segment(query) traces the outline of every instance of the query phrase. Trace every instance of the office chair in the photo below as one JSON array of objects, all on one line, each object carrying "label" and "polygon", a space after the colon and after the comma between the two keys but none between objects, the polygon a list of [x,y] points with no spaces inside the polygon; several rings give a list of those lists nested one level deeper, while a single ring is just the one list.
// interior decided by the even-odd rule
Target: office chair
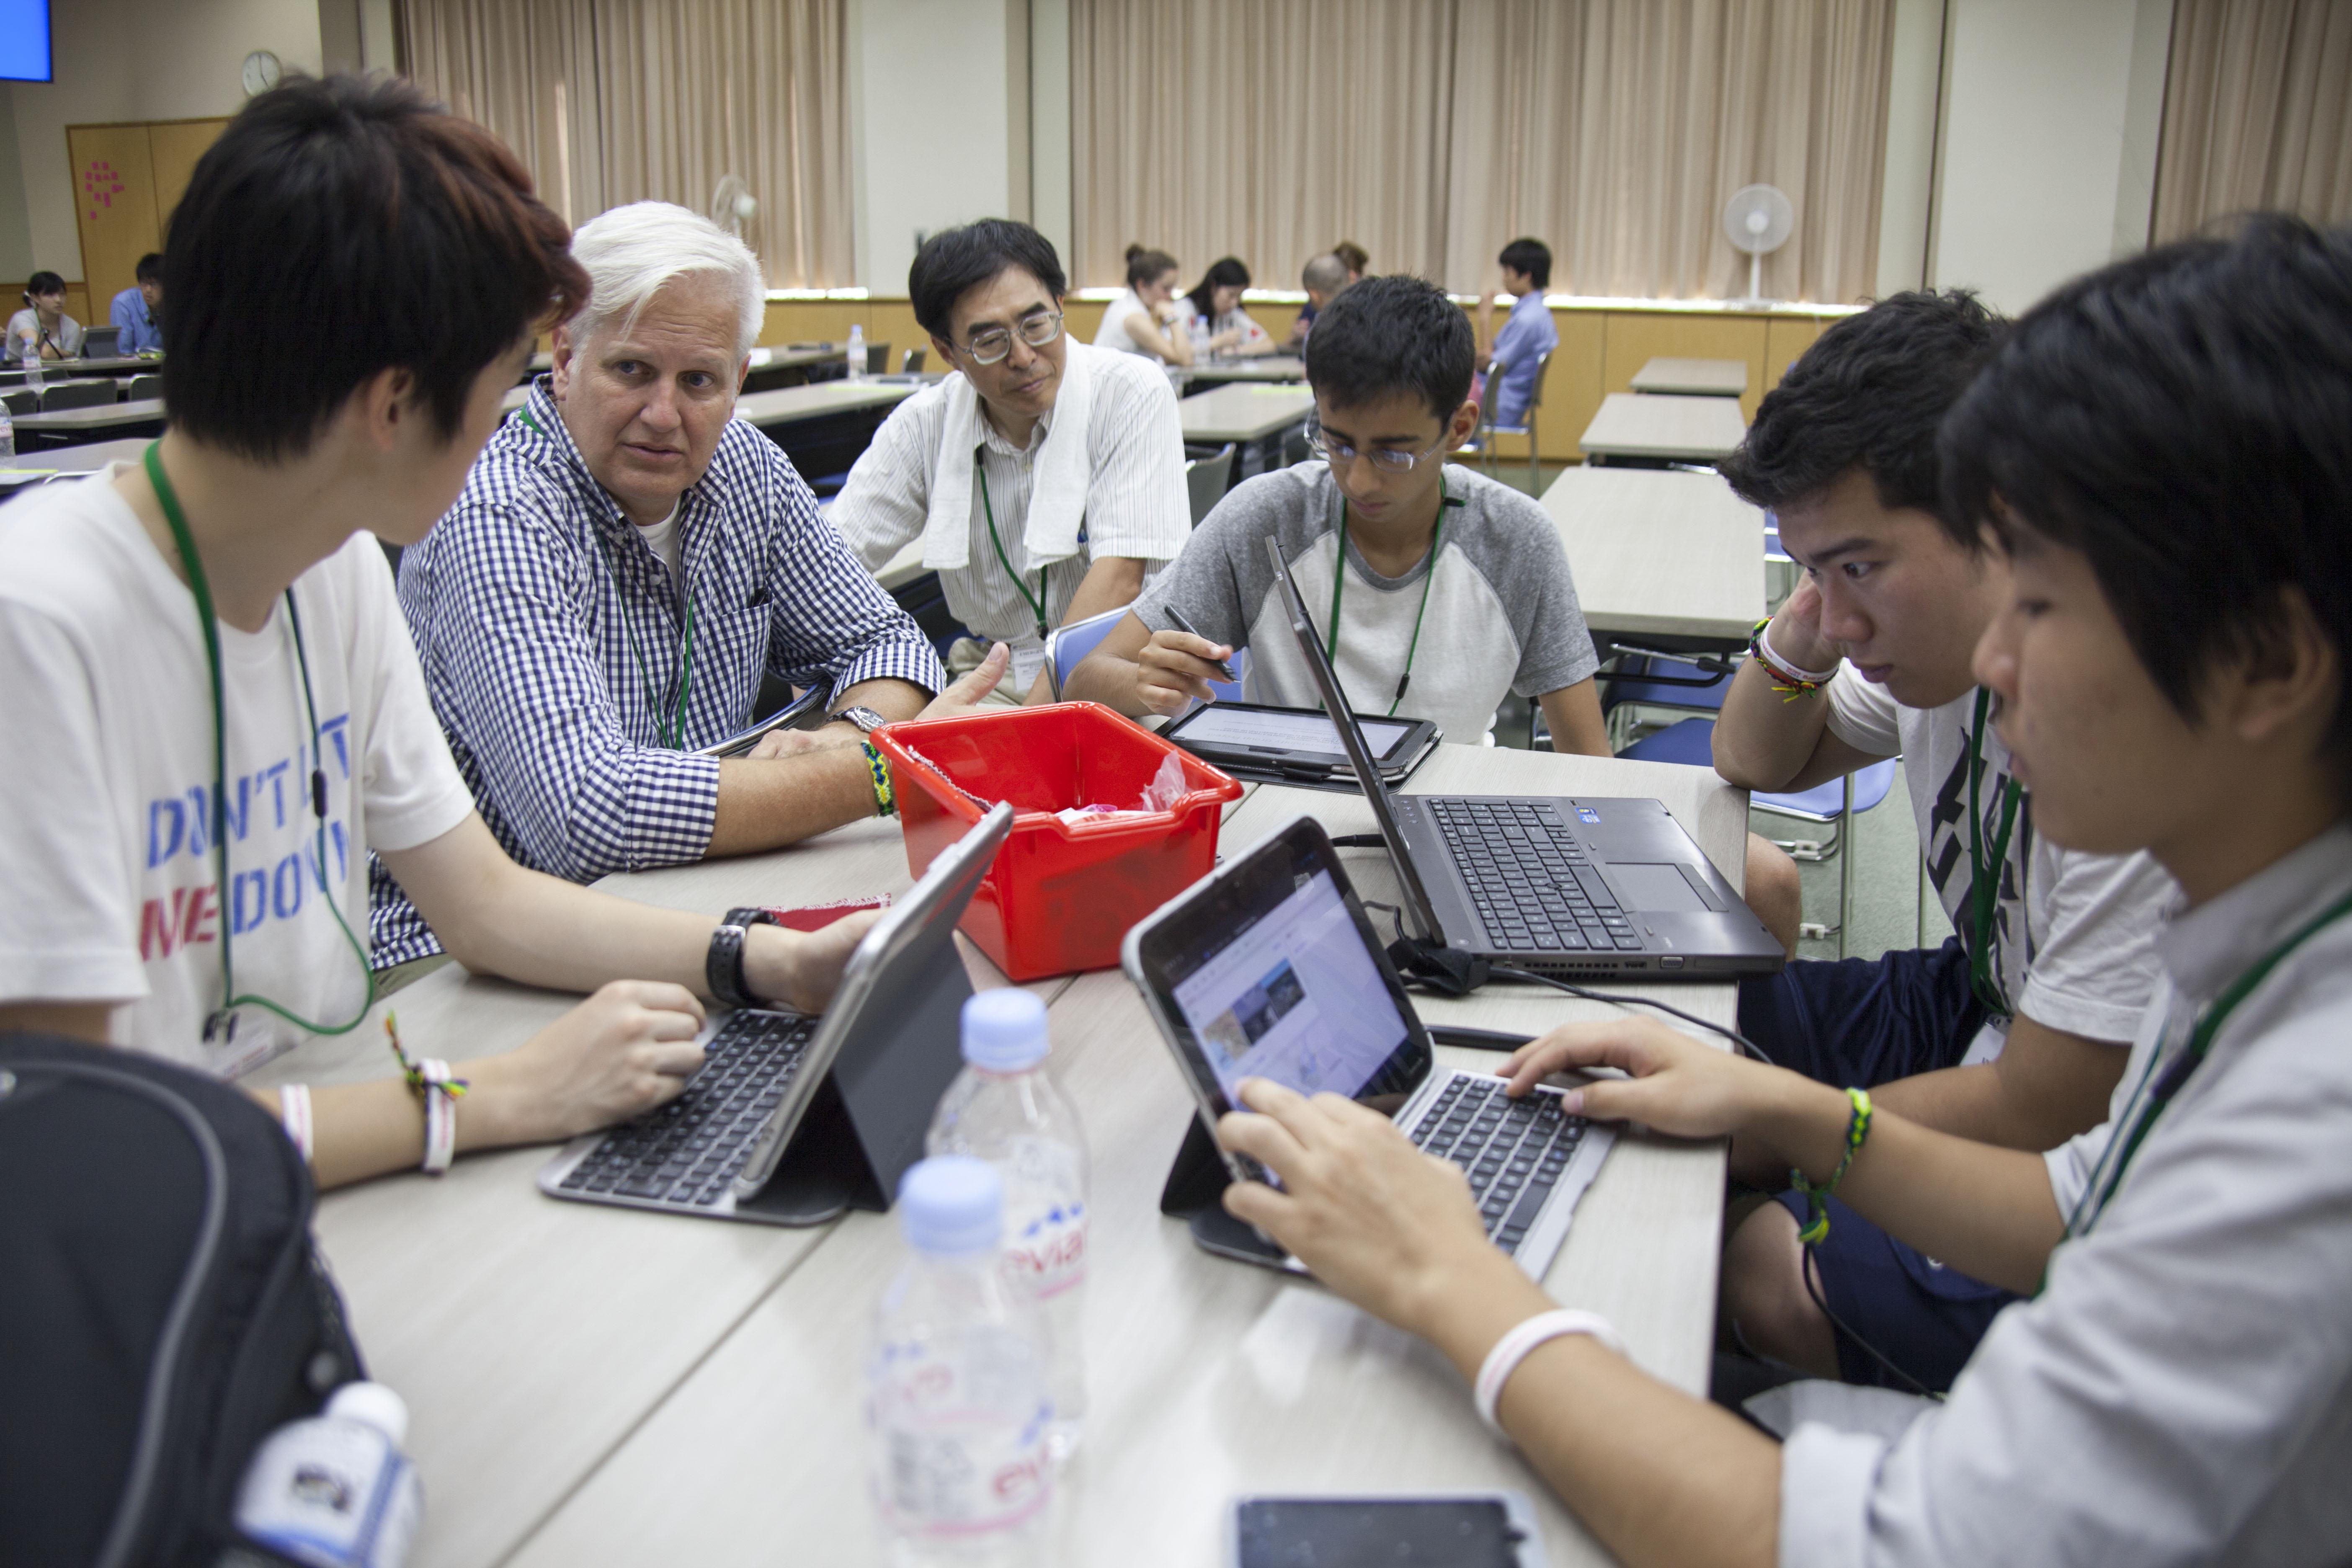
[{"label": "office chair", "polygon": [[1232,469],[1236,451],[1235,444],[1228,443],[1212,454],[1190,460],[1186,469],[1192,522],[1196,528],[1230,489]]},{"label": "office chair", "polygon": [[880,343],[868,345],[866,350],[867,361],[866,371],[868,375],[879,375],[888,373],[891,343],[885,342]]},{"label": "office chair", "polygon": [[[1805,935],[1836,939],[1839,958],[1844,958],[1853,902],[1853,856],[1847,852],[1848,826],[1856,815],[1874,808],[1888,797],[1897,762],[1890,758],[1806,791],[1790,794],[1751,793],[1750,806],[1755,811],[1836,828],[1833,838],[1774,841],[1796,860],[1818,863],[1836,858],[1840,868],[1839,921],[1835,928],[1809,927]],[[1635,743],[1619,755],[1630,759],[1712,767],[1712,721],[1694,717]]]},{"label": "office chair", "polygon": [[1534,380],[1525,426],[1499,426],[1493,422],[1492,410],[1495,400],[1492,392],[1508,366],[1500,359],[1490,360],[1485,383],[1489,395],[1481,401],[1479,446],[1484,458],[1484,470],[1491,479],[1496,471],[1496,434],[1524,434],[1528,441],[1528,495],[1541,494],[1538,426],[1538,416],[1551,351],[1538,354]]},{"label": "office chair", "polygon": [[130,378],[125,395],[127,402],[163,397],[163,377],[159,374],[140,374]]},{"label": "office chair", "polygon": [[117,386],[110,379],[89,379],[61,383],[46,386],[40,393],[40,409],[46,413],[68,409],[113,405],[118,401]]},{"label": "office chair", "polygon": [[0,393],[0,403],[5,403],[12,417],[19,417],[38,412],[40,407],[40,394],[38,390],[19,386]]},{"label": "office chair", "polygon": [[900,374],[918,374],[923,372],[927,357],[927,350],[920,348],[906,350],[901,361]]}]

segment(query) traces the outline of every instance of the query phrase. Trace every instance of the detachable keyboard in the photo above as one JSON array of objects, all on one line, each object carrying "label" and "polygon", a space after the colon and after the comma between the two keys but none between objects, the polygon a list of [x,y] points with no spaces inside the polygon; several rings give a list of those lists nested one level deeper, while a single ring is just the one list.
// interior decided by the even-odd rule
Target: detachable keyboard
[{"label": "detachable keyboard", "polygon": [[680,1095],[653,1111],[614,1128],[561,1182],[562,1189],[624,1196],[689,1210],[717,1204],[801,1064],[818,1023],[817,1017],[743,1009],[730,1016],[705,1047],[706,1060]]},{"label": "detachable keyboard", "polygon": [[1490,1238],[1506,1252],[1515,1252],[1591,1125],[1586,1119],[1563,1113],[1559,1092],[1539,1088],[1519,1100],[1508,1098],[1504,1081],[1458,1076],[1442,1090],[1410,1134],[1423,1151],[1449,1159],[1466,1173]]},{"label": "detachable keyboard", "polygon": [[1513,952],[1642,951],[1644,945],[1581,844],[1548,803],[1437,798],[1430,808],[1494,949]]}]

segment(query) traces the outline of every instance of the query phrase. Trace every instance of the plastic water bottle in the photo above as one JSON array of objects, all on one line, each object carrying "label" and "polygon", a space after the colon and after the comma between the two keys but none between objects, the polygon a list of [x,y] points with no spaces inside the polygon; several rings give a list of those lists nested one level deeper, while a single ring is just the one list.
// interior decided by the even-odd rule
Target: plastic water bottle
[{"label": "plastic water bottle", "polygon": [[38,390],[44,386],[43,374],[37,327],[22,357],[22,367],[26,379],[25,384],[30,389]]},{"label": "plastic water bottle", "polygon": [[5,401],[0,401],[0,463],[13,464],[16,455],[16,447],[12,415]]},{"label": "plastic water bottle", "polygon": [[1087,1255],[1087,1149],[1080,1121],[1046,1073],[1049,1042],[1045,1005],[1029,991],[1009,987],[977,994],[965,1002],[961,1016],[961,1048],[966,1066],[942,1098],[927,1135],[926,1151],[932,1155],[967,1154],[993,1165],[1004,1185],[1006,1265],[1015,1279],[1032,1289],[1045,1315],[1052,1355],[1051,1389],[1056,1412],[1052,1445],[1056,1462],[1067,1458],[1079,1442],[1086,1406],[1083,1309]]},{"label": "plastic water bottle", "polygon": [[396,1392],[380,1384],[358,1381],[336,1390],[321,1415],[289,1424],[267,1437],[246,1471],[235,1517],[242,1532],[287,1557],[320,1568],[399,1568],[406,1558],[421,1513],[420,1488],[413,1464],[401,1453],[409,1415]]},{"label": "plastic water bottle", "polygon": [[860,382],[866,378],[867,360],[862,324],[853,323],[849,330],[846,354],[847,364],[846,378],[852,382]]},{"label": "plastic water bottle", "polygon": [[1003,1187],[992,1166],[965,1156],[926,1159],[908,1171],[899,1190],[899,1216],[912,1255],[881,1298],[866,1369],[874,1491],[895,1568],[1034,1568],[1045,1554],[1054,1472],[1047,1442],[1052,1417],[1043,1325],[1035,1303],[1005,1274],[999,1247]]}]

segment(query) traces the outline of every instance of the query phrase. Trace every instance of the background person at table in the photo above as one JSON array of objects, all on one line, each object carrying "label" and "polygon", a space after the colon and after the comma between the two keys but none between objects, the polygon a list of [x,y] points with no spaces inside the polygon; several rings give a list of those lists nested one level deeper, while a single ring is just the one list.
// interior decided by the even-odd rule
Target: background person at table
[{"label": "background person at table", "polygon": [[[1900,752],[1929,877],[1958,934],[1933,951],[1894,950],[1875,960],[1792,963],[1778,975],[1742,982],[1739,1025],[1775,1060],[1834,1087],[1861,1085],[1911,1121],[1962,1137],[2039,1152],[2099,1122],[2158,973],[2153,939],[2172,882],[2151,859],[2065,849],[2042,834],[2036,813],[2018,809],[2004,854],[1994,856],[2015,784],[1999,733],[1983,735],[1984,771],[1972,796],[1969,775],[1979,692],[1969,658],[2008,593],[2002,563],[1940,504],[1937,428],[2000,342],[2001,325],[1969,293],[1902,293],[1826,331],[1765,399],[1745,442],[1719,468],[1736,491],[1778,515],[1783,543],[1807,577],[1763,635],[1772,661],[1807,672],[1837,671],[1820,695],[1790,697],[1764,662],[1749,659],[1730,686],[1715,734],[1716,765],[1728,781],[1759,791],[1801,790]],[[1813,1258],[1820,1291],[1836,1318],[1920,1384],[1946,1388],[2010,1293],[1892,1240],[1864,1222],[1838,1223]],[[1905,1386],[1852,1337],[1834,1333],[1801,1274],[1802,1196],[1738,1214],[1724,1268],[1724,1311],[1752,1349],[1814,1373]],[[1998,885],[1989,935],[1978,928],[1972,843]],[[1777,1188],[1786,1167],[1742,1159],[1747,1178]]]},{"label": "background person at table", "polygon": [[1307,298],[1284,346],[1286,353],[1302,352],[1318,314],[1352,281],[1345,264],[1336,256],[1326,252],[1309,259],[1302,272],[1302,285]]},{"label": "background person at table", "polygon": [[1360,282],[1368,273],[1370,257],[1363,247],[1351,240],[1343,240],[1333,246],[1331,253],[1339,259],[1347,270],[1349,283]]},{"label": "background person at table", "polygon": [[[1540,240],[1520,237],[1505,247],[1499,257],[1503,289],[1516,300],[1499,333],[1493,327],[1493,291],[1483,291],[1478,314],[1480,364],[1489,370],[1485,395],[1492,398],[1493,423],[1499,427],[1523,428],[1535,395],[1538,358],[1557,348],[1558,333],[1543,295],[1550,281],[1552,258],[1549,248]],[[1505,366],[1498,377],[1490,371],[1496,360]]]},{"label": "background person at table", "polygon": [[1188,366],[1194,360],[1190,335],[1184,329],[1184,310],[1175,293],[1179,263],[1164,252],[1132,244],[1126,253],[1127,288],[1107,308],[1093,342],[1096,347],[1147,356],[1163,363]]},{"label": "background person at table", "polygon": [[1225,257],[1212,264],[1199,284],[1185,296],[1196,353],[1203,349],[1210,354],[1226,358],[1253,357],[1274,353],[1278,345],[1241,307],[1242,293],[1251,283],[1250,272],[1237,258]]},{"label": "background person at table", "polygon": [[56,361],[79,356],[84,333],[81,325],[65,313],[67,292],[63,278],[52,271],[34,272],[23,292],[24,306],[10,318],[6,331],[7,359],[12,367],[35,352],[42,360]]},{"label": "background person at table", "polygon": [[[1004,692],[1041,702],[1052,695],[1041,630],[1117,609],[1135,599],[1148,569],[1182,549],[1191,526],[1181,424],[1167,377],[1142,358],[1075,343],[1061,326],[1066,279],[1052,244],[1028,225],[993,218],[934,235],[917,255],[908,280],[915,314],[953,374],[898,406],[854,468],[829,518],[866,564],[877,567],[919,538],[924,564],[938,571],[950,610],[976,634],[1011,645],[1014,661]],[[951,651],[951,663],[971,656],[976,643]]]},{"label": "background person at table", "polygon": [[163,305],[163,257],[155,252],[142,257],[136,266],[134,285],[116,294],[110,308],[110,323],[119,329],[118,352],[123,355],[157,352],[163,349],[162,314]]},{"label": "background person at table", "polygon": [[[377,539],[414,542],[454,498],[521,368],[540,317],[583,300],[589,284],[514,155],[487,132],[431,105],[405,81],[297,79],[252,100],[198,162],[173,219],[173,350],[164,364],[173,423],[156,452],[165,486],[135,463],[22,499],[0,515],[0,742],[16,764],[0,803],[0,1028],[48,1028],[233,1077],[312,1037],[249,1000],[207,1039],[233,954],[236,992],[331,1026],[362,1013],[367,956],[357,943],[372,847],[470,967],[539,987],[601,991],[512,1053],[456,1066],[471,1086],[455,1119],[459,1150],[563,1138],[660,1104],[693,1072],[715,921],[610,898],[516,867],[482,825],[432,715]],[[310,1090],[318,1177],[328,1185],[417,1163],[425,1128],[420,1099],[393,1078]],[[804,939],[764,926],[744,934],[741,976],[754,994],[821,1007],[865,919]],[[215,690],[193,564],[216,612],[225,754],[215,756]],[[421,1057],[461,1056],[464,1040],[410,1037]]]},{"label": "background person at table", "polygon": [[[1467,399],[1474,352],[1467,321],[1434,285],[1400,275],[1351,287],[1324,312],[1309,342],[1307,363],[1325,460],[1257,476],[1236,486],[1192,534],[1181,554],[1072,676],[1069,694],[1104,702],[1129,715],[1180,713],[1194,699],[1210,700],[1215,661],[1248,646],[1247,700],[1313,709],[1320,700],[1282,611],[1262,541],[1276,537],[1313,616],[1326,621],[1343,570],[1334,667],[1358,711],[1433,720],[1454,742],[1479,743],[1507,691],[1537,700],[1549,720],[1557,750],[1610,754],[1592,677],[1598,664],[1556,528],[1535,500],[1444,459],[1475,424],[1477,406]],[[1188,617],[1203,637],[1174,631],[1168,606]]]},{"label": "background person at table", "polygon": [[[1555,1303],[1485,1237],[1460,1172],[1416,1152],[1385,1117],[1328,1094],[1310,1102],[1254,1079],[1221,1137],[1279,1173],[1285,1188],[1236,1182],[1225,1200],[1355,1302],[1429,1339],[1494,1400],[1502,1428],[1615,1558],[1631,1565],[1933,1568],[1996,1563],[2337,1564],[2352,1534],[2352,1319],[2343,1309],[2352,1273],[2352,473],[2340,436],[2352,420],[2352,237],[2274,222],[2233,243],[2191,242],[2093,274],[2036,308],[1944,427],[1958,515],[1997,527],[2014,572],[1975,656],[2044,833],[2111,859],[2147,849],[2177,877],[2185,897],[2160,940],[2167,980],[2137,1025],[2132,1062],[2103,1126],[2043,1155],[1951,1138],[1880,1106],[1863,1130],[1846,1094],[1641,1019],[1570,1026],[1518,1054],[1522,1085],[1554,1068],[1605,1063],[1633,1076],[1583,1087],[1570,1109],[1680,1136],[1757,1139],[1878,1221],[1950,1265],[2038,1295],[2008,1309],[1944,1401],[1798,1383],[1748,1405],[1786,1443],[1649,1376],[1591,1333],[1568,1332],[1513,1361],[1502,1340]],[[2172,1081],[2203,1042],[2204,1058],[2158,1111],[2144,1080]]]},{"label": "background person at table", "polygon": [[[813,497],[780,447],[732,411],[764,310],[764,280],[750,250],[697,213],[650,201],[612,209],[581,226],[572,245],[595,291],[553,334],[552,368],[488,444],[448,516],[401,560],[400,598],[436,710],[484,820],[517,861],[570,880],[772,848],[877,811],[864,727],[920,713],[947,681],[923,633],[818,518]],[[814,731],[773,731],[750,757],[721,761],[698,752],[748,726],[765,673],[802,687],[829,682],[835,721]],[[397,964],[437,951],[425,921],[379,875],[373,926],[379,965]],[[961,696],[983,694],[1001,663]]]}]

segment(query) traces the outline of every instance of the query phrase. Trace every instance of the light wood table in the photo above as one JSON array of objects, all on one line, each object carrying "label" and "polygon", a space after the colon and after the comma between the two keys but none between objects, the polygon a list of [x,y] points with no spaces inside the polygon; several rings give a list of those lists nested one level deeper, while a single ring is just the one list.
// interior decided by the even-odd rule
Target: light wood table
[{"label": "light wood table", "polygon": [[159,434],[165,421],[164,403],[160,397],[16,416],[14,425],[22,456],[30,438],[32,450],[108,438],[110,435],[148,426]]},{"label": "light wood table", "polygon": [[16,494],[43,483],[80,478],[115,462],[138,463],[150,441],[143,438],[86,443],[38,451],[0,466],[12,471],[0,475],[0,500]]},{"label": "light wood table", "polygon": [[1635,393],[1701,395],[1737,398],[1745,395],[1748,381],[1748,366],[1745,361],[1684,358],[1659,356],[1648,360],[1632,378],[1631,384]]},{"label": "light wood table", "polygon": [[1313,394],[1302,385],[1235,383],[1181,399],[1178,405],[1183,438],[1187,443],[1208,445],[1231,442],[1237,445],[1235,479],[1246,478],[1281,466],[1283,440],[1287,432],[1304,423],[1314,408]]},{"label": "light wood table", "polygon": [[150,373],[160,370],[163,357],[159,354],[151,356],[140,355],[121,355],[44,363],[44,374],[53,375],[61,374],[73,377],[112,376],[127,374]]},{"label": "light wood table", "polygon": [[1269,384],[1301,383],[1307,378],[1303,358],[1295,355],[1273,354],[1242,359],[1206,362],[1188,367],[1176,367],[1180,376],[1189,386],[1206,387],[1226,384],[1260,383]]},{"label": "light wood table", "polygon": [[1731,452],[1744,437],[1746,427],[1737,398],[1622,393],[1608,395],[1578,442],[1589,459],[1625,458],[1711,462]]},{"label": "light wood table", "polygon": [[[1218,1529],[1227,1500],[1238,1492],[1513,1487],[1537,1500],[1551,1562],[1566,1565],[1607,1560],[1513,1451],[1479,1427],[1462,1384],[1434,1353],[1313,1285],[1200,1253],[1181,1223],[1158,1214],[1159,1190],[1194,1110],[1160,1041],[1123,975],[1082,974],[1050,1004],[1058,1076],[1087,1127],[1094,1159],[1087,1338],[1089,1403],[1084,1447],[1060,1480],[1056,1521],[1062,1563],[1203,1564],[1218,1561]],[[867,1497],[862,1363],[873,1303],[905,1255],[890,1215],[847,1216],[564,1501],[511,1559],[519,1565],[667,1560],[723,1563],[880,1562],[880,1542]],[[1706,1384],[1724,1165],[1721,1147],[1625,1137],[1584,1200],[1547,1285],[1561,1300],[1610,1312],[1648,1369],[1694,1393]],[[1746,798],[1705,770],[1446,745],[1410,787],[1654,795],[1667,803],[1735,881],[1740,869]],[[1361,797],[1260,787],[1226,821],[1223,844],[1227,858],[1302,809],[1343,833],[1371,826]],[[1528,1032],[1616,1010],[1541,991],[1498,985],[1474,1000],[1426,1006],[1427,1016]],[[1729,1024],[1737,1005],[1731,985],[1673,985],[1676,1004]],[[1350,852],[1349,871],[1370,899],[1394,894],[1379,852]],[[1456,1066],[1492,1068],[1492,1054],[1446,1051]]]},{"label": "light wood table", "polygon": [[1720,478],[1708,473],[1584,467],[1565,468],[1540,500],[1563,541],[1585,621],[1597,636],[1646,637],[1688,647],[1744,647],[1753,626],[1764,614],[1764,521],[1762,512],[1739,499]]}]

